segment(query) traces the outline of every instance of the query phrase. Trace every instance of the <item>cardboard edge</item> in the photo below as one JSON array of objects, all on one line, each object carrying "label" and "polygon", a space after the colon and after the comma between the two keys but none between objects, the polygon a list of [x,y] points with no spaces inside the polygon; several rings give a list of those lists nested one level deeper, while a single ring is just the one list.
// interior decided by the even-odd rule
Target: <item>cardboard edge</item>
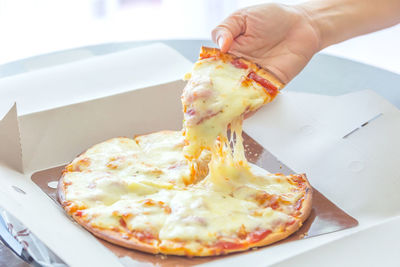
[{"label": "cardboard edge", "polygon": [[21,139],[20,129],[19,125],[17,109],[17,105],[18,104],[14,103],[10,110],[6,114],[0,122],[0,161],[8,167],[21,173],[24,173],[23,166]]}]

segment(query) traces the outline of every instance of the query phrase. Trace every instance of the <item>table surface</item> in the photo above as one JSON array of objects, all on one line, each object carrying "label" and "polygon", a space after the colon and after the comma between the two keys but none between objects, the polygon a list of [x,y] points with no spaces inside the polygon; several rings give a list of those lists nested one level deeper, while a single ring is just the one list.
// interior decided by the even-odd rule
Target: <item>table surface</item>
[{"label": "table surface", "polygon": [[[400,108],[400,75],[379,68],[338,57],[324,54],[317,54],[310,63],[285,89],[286,90],[331,95],[338,95],[356,91],[369,89],[373,90],[399,108]],[[156,42],[154,41],[142,41],[138,42],[128,42],[104,44],[84,47],[38,56],[9,63],[0,66],[0,79],[21,74],[27,72],[89,58],[95,56],[102,55],[141,46]],[[166,40],[160,41],[172,47],[189,59],[194,62],[197,58],[200,45],[214,45],[208,40]],[[10,266],[23,266],[24,263],[13,255],[11,251],[0,242],[0,267],[5,262]]]},{"label": "table surface", "polygon": [[17,256],[7,247],[0,241],[0,266],[15,267],[26,267],[30,266],[30,265],[22,260]]}]

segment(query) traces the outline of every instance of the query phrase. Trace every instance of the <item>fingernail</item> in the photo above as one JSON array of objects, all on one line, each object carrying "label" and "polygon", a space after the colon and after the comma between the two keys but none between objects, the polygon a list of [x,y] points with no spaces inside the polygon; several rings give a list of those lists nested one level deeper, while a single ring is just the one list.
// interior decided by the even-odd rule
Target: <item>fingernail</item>
[{"label": "fingernail", "polygon": [[222,47],[225,42],[223,35],[221,35],[217,38],[217,42],[220,49],[222,49]]}]

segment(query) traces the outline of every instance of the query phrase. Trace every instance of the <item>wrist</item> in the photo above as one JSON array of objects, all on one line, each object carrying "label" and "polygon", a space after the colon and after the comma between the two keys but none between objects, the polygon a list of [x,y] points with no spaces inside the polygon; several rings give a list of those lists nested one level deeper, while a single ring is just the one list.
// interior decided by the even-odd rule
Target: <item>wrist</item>
[{"label": "wrist", "polygon": [[353,37],[368,33],[394,25],[400,21],[400,0],[383,0],[378,5],[376,0],[315,0],[303,3],[297,6],[305,15],[309,19],[310,23],[315,29],[319,36],[320,40],[320,50],[330,45],[335,44]]},{"label": "wrist", "polygon": [[331,18],[338,14],[340,11],[335,10],[332,6],[328,4],[331,1],[313,1],[309,2],[303,3],[297,6],[303,13],[306,18],[314,29],[319,39],[319,50],[321,50],[332,44],[336,43],[334,35],[335,31],[334,19]]}]

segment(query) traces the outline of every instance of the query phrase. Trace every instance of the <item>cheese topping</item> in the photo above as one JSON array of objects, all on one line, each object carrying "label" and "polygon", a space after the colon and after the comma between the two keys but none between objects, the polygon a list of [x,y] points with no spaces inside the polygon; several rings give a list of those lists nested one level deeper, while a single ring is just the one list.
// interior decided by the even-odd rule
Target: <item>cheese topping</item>
[{"label": "cheese topping", "polygon": [[65,193],[64,207],[72,214],[81,218],[93,227],[120,232],[122,237],[127,239],[135,238],[159,248],[184,248],[186,253],[195,255],[205,247],[212,247],[223,242],[232,242],[243,244],[254,242],[254,236],[261,237],[273,232],[284,231],[286,226],[299,220],[296,216],[298,205],[304,195],[304,187],[297,176],[285,176],[278,174],[269,174],[263,170],[249,165],[244,155],[242,139],[242,121],[245,114],[255,110],[273,98],[267,94],[259,84],[247,78],[249,71],[243,68],[238,68],[228,62],[214,59],[203,59],[196,63],[187,86],[182,96],[184,111],[184,127],[182,132],[164,131],[134,138],[115,138],[94,146],[78,157],[66,167],[63,177],[63,186]]},{"label": "cheese topping", "polygon": [[237,68],[231,64],[210,58],[202,60],[195,63],[192,73],[188,75],[189,81],[183,92],[182,101],[184,108],[184,123],[185,137],[189,144],[185,148],[185,154],[191,158],[196,158],[203,149],[207,149],[211,150],[214,145],[216,138],[222,134],[233,120],[249,112],[256,110],[266,102],[270,100],[270,96],[266,94],[262,86],[246,77],[250,71],[241,68]]},{"label": "cheese topping", "polygon": [[[180,241],[195,251],[202,244],[213,244],[223,237],[238,238],[238,231],[242,226],[247,233],[260,229],[277,230],[284,222],[295,220],[282,207],[292,211],[293,205],[302,195],[297,186],[283,175],[267,175],[264,170],[258,170],[260,176],[253,176],[253,180],[249,181],[239,172],[227,167],[225,175],[231,179],[215,182],[211,180],[211,176],[197,178],[200,182],[187,186],[183,183],[190,175],[189,162],[184,158],[182,132],[159,132],[152,134],[138,137],[134,140],[125,138],[116,138],[94,146],[74,160],[67,168],[64,174],[65,198],[71,213],[79,212],[80,216],[91,223],[92,227],[104,229],[118,229],[123,232],[134,233],[139,230],[145,232],[155,240],[149,242],[160,246],[169,241]],[[283,192],[292,194],[289,205],[281,203],[279,210],[271,207],[265,194],[276,195]],[[198,160],[198,166],[206,166],[210,159],[205,150]],[[119,158],[113,161],[113,165],[109,164],[110,158]],[[266,201],[261,201],[260,197],[265,197]],[[198,172],[207,173],[206,169]],[[241,171],[248,172],[244,167]]]}]

